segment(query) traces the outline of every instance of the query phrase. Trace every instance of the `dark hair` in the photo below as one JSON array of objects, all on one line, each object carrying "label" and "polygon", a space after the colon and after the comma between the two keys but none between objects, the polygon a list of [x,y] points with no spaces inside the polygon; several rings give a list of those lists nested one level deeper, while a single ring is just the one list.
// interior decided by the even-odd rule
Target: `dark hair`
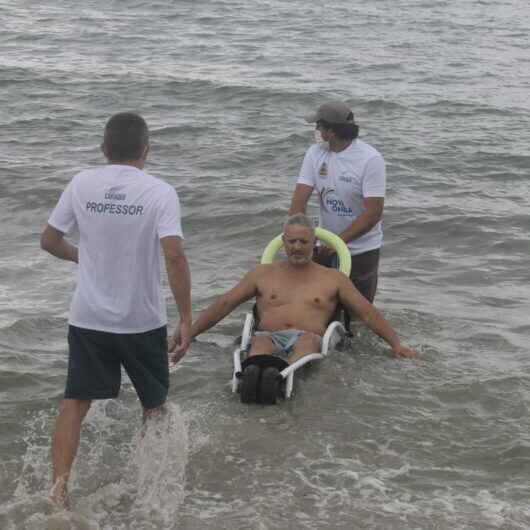
[{"label": "dark hair", "polygon": [[104,143],[106,150],[106,155],[109,160],[115,162],[137,160],[141,158],[148,143],[148,129],[145,120],[137,114],[128,112],[124,112],[113,115],[106,124],[104,132]]},{"label": "dark hair", "polygon": [[329,122],[325,120],[318,120],[318,125],[325,129],[331,129],[339,139],[346,140],[352,140],[358,137],[359,130],[359,126],[353,122],[353,114],[351,112],[347,119],[351,119],[352,121],[351,123],[341,123],[341,124]]}]

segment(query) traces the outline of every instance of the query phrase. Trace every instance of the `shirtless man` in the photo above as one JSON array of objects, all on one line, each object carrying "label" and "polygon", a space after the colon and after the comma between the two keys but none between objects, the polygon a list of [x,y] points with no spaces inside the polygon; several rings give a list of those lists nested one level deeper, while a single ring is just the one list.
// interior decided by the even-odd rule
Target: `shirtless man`
[{"label": "shirtless man", "polygon": [[[419,358],[418,352],[403,346],[394,330],[375,307],[365,299],[342,272],[316,264],[311,260],[315,241],[315,231],[312,221],[304,214],[297,214],[287,219],[282,237],[288,260],[269,264],[259,265],[250,270],[238,284],[211,304],[192,325],[191,332],[193,338],[212,327],[243,302],[255,298],[260,321],[249,355],[266,354],[280,354],[291,364],[305,355],[320,351],[322,336],[339,303],[357,314],[366,325],[388,343],[396,356]],[[186,347],[175,348],[172,360],[176,361],[185,354]],[[170,343],[170,351],[175,345]]]}]

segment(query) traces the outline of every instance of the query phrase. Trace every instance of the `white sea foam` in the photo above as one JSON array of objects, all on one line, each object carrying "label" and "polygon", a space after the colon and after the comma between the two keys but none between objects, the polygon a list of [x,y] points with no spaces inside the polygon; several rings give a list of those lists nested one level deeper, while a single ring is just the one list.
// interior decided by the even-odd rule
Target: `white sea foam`
[{"label": "white sea foam", "polygon": [[[28,432],[25,438],[27,446],[22,470],[12,499],[0,509],[0,524],[3,529],[20,528],[40,530],[45,529],[55,530],[75,528],[81,530],[140,529],[153,527],[170,528],[178,519],[178,512],[185,496],[185,474],[188,457],[188,434],[186,421],[178,406],[168,403],[166,412],[149,418],[140,429],[131,431],[130,426],[115,420],[112,415],[126,411],[122,403],[94,402],[83,427],[82,441],[70,480],[71,506],[69,510],[57,510],[48,502],[48,493],[51,482],[50,441],[49,433],[54,419],[51,413],[41,412],[28,423]],[[113,441],[116,435],[114,431],[127,430],[132,436],[130,443]],[[113,469],[109,473],[108,458],[113,459]],[[122,461],[120,466],[116,466],[116,458]],[[116,411],[109,411],[114,406]]]}]

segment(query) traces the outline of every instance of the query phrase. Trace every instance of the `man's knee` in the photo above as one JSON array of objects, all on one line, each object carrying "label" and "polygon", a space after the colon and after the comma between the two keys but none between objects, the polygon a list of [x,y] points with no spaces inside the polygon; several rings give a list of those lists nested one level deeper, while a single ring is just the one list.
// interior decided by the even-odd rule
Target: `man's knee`
[{"label": "man's knee", "polygon": [[72,398],[65,398],[62,404],[60,409],[60,413],[78,417],[82,420],[86,415],[91,405],[91,401]]}]

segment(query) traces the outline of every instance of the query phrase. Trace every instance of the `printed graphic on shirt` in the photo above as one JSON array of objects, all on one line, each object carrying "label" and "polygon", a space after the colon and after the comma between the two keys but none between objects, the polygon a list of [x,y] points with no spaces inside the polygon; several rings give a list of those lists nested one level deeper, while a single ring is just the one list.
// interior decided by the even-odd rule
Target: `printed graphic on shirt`
[{"label": "printed graphic on shirt", "polygon": [[[124,204],[112,202],[105,202],[87,201],[86,206],[86,211],[92,213],[116,215],[143,215],[144,205],[128,204]],[[121,191],[126,186],[120,185],[122,186],[113,186],[107,189],[104,194],[104,200],[123,201],[126,199],[126,194]]]},{"label": "printed graphic on shirt", "polygon": [[323,208],[328,212],[332,212],[339,216],[353,216],[353,211],[351,207],[347,207],[342,200],[337,197],[335,193],[335,189],[325,186],[319,191],[321,206]]},{"label": "printed graphic on shirt", "polygon": [[114,186],[109,188],[105,193],[105,199],[112,200],[125,200],[126,196],[126,194],[124,193],[120,193],[120,189],[121,191],[125,186],[121,185],[123,186]]},{"label": "printed graphic on shirt", "polygon": [[319,174],[320,177],[326,177],[328,173],[327,169],[327,165],[324,161],[320,167]]}]

